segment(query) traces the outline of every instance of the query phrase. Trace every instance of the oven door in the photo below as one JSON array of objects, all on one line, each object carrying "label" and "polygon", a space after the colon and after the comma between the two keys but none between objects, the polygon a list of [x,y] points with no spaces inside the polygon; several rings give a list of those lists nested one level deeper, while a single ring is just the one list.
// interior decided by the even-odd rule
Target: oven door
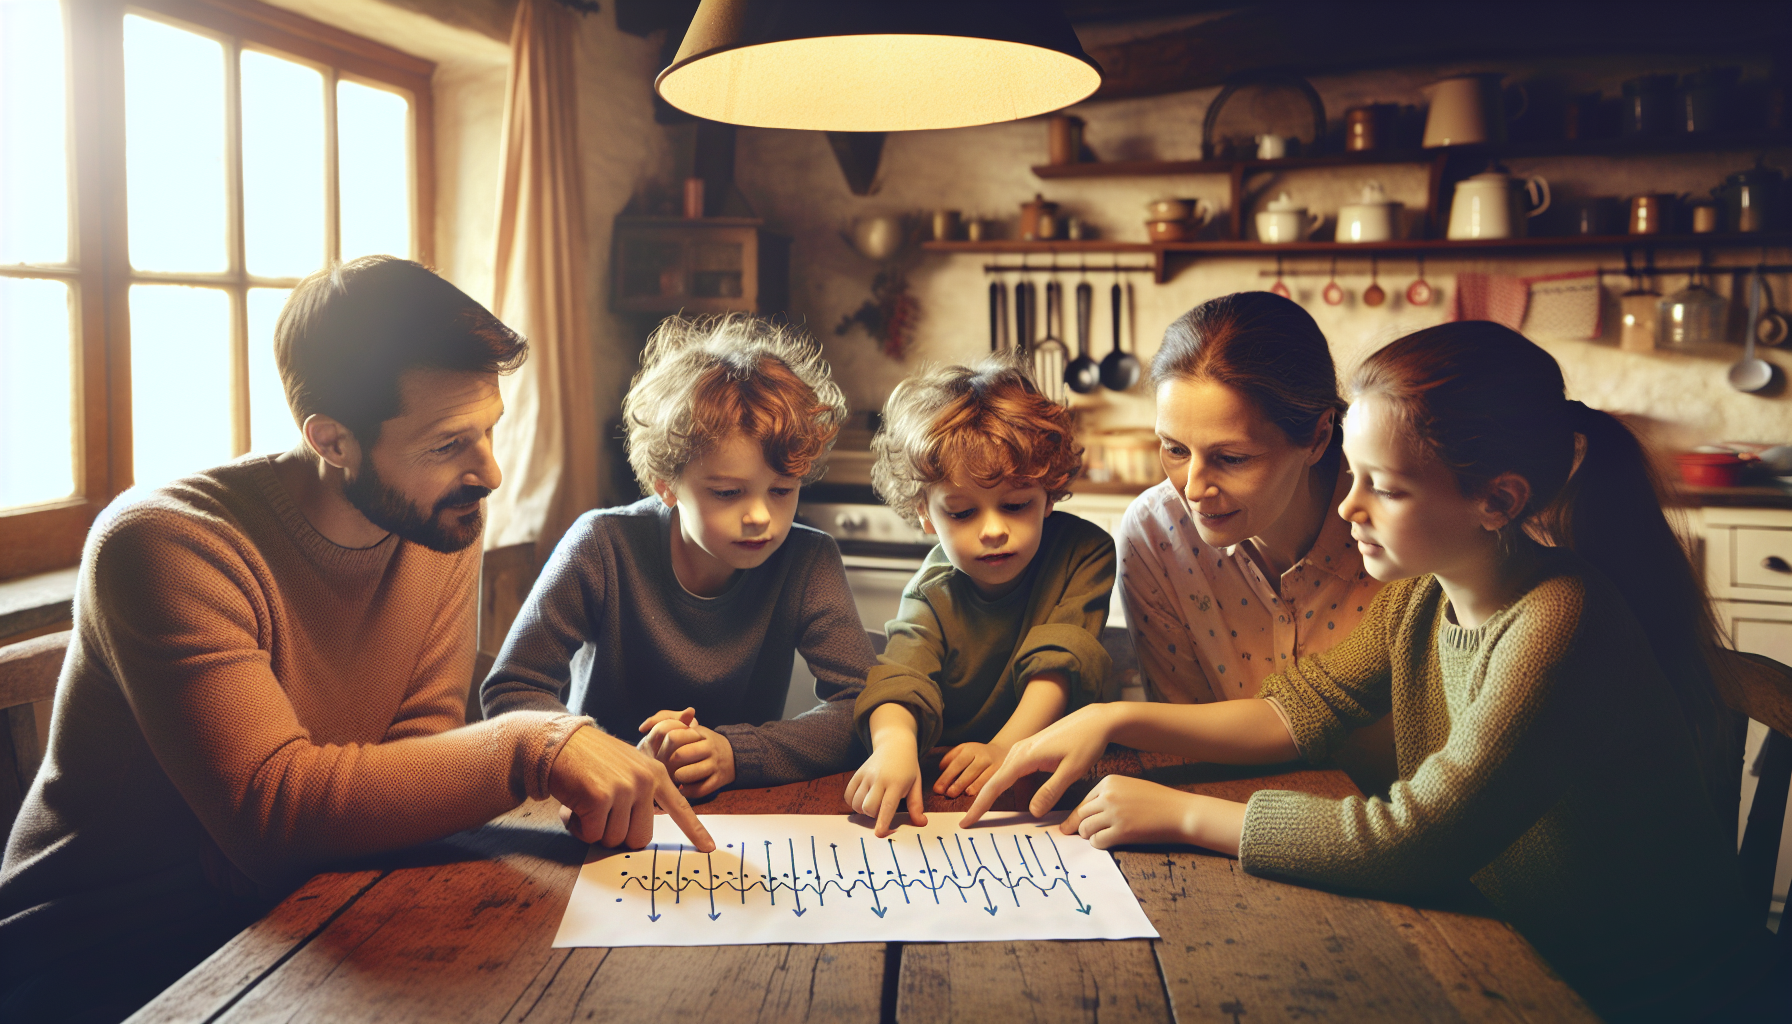
[{"label": "oven door", "polygon": [[[896,617],[903,590],[922,564],[924,554],[910,557],[875,556],[847,553],[852,541],[842,542],[842,561],[862,625],[870,632],[883,635],[887,623]],[[815,680],[799,652],[794,662],[784,715],[787,720],[817,705],[815,694]],[[874,637],[874,647],[881,652],[882,644]]]}]

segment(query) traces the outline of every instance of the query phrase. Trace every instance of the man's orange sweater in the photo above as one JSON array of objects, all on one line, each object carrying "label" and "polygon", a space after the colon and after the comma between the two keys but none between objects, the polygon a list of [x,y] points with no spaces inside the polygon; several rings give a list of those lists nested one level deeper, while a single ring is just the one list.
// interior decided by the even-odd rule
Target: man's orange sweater
[{"label": "man's orange sweater", "polygon": [[72,644],[57,688],[48,753],[13,827],[0,868],[0,960],[9,975],[107,941],[207,915],[241,917],[331,862],[425,842],[479,825],[530,797],[544,797],[554,756],[585,719],[562,713],[519,712],[465,727],[464,704],[474,662],[474,617],[479,548],[445,555],[393,536],[366,550],[340,548],[314,530],[281,486],[267,457],[251,456],[155,490],[122,495],[94,523],[82,561]]}]

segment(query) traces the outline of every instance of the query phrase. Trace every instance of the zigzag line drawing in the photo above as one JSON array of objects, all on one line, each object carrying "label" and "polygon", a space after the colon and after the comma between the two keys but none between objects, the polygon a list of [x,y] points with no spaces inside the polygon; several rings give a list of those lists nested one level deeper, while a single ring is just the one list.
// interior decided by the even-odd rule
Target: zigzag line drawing
[{"label": "zigzag line drawing", "polygon": [[[846,864],[863,864],[849,876],[840,856],[839,844],[830,843],[830,862],[821,862],[815,836],[810,835],[806,870],[792,835],[781,850],[770,840],[762,841],[762,850],[749,850],[745,843],[724,846],[741,858],[741,871],[716,870],[713,854],[704,854],[703,867],[683,868],[687,851],[696,863],[697,851],[683,844],[652,844],[647,853],[647,871],[621,870],[621,891],[632,886],[650,896],[649,920],[656,923],[663,915],[657,900],[666,893],[678,907],[685,892],[708,897],[707,918],[719,920],[717,896],[735,896],[744,907],[749,893],[760,892],[776,907],[780,891],[793,902],[792,913],[801,918],[808,910],[803,897],[822,907],[830,894],[850,899],[862,888],[873,900],[872,912],[881,920],[891,907],[884,895],[894,888],[905,904],[913,904],[909,890],[918,887],[920,898],[941,905],[941,893],[949,888],[967,905],[970,891],[978,891],[985,911],[993,916],[1001,909],[988,887],[992,882],[1020,907],[1023,887],[1047,899],[1061,886],[1074,900],[1074,912],[1088,915],[1093,908],[1076,893],[1064,858],[1048,828],[1042,832],[1056,863],[1048,866],[1031,834],[983,835],[984,848],[979,848],[978,837],[953,837],[957,857],[941,836],[933,836],[936,850],[930,851],[925,837],[914,834],[912,847],[891,837],[881,843],[860,838],[856,859],[849,849]],[[920,868],[902,866],[904,849],[920,862]],[[671,854],[672,868],[661,871],[661,856]],[[836,875],[827,878],[824,865],[831,863]],[[994,866],[984,859],[986,849]]]}]

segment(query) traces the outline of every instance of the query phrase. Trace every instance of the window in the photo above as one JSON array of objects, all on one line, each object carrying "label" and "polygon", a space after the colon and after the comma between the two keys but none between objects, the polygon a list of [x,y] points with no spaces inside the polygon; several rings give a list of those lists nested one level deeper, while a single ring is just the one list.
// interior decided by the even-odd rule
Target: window
[{"label": "window", "polygon": [[433,222],[429,78],[434,65],[251,0],[0,0],[0,579],[73,563],[97,509],[130,484],[156,484],[247,452],[282,451],[298,441],[271,354],[275,317],[296,281],[333,259],[383,252],[430,260]]}]

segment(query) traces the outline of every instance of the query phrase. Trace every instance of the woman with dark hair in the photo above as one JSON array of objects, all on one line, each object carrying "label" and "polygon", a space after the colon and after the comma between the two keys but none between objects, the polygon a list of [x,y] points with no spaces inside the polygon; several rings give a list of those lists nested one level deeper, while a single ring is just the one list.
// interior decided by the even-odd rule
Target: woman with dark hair
[{"label": "woman with dark hair", "polygon": [[1030,801],[1035,814],[1048,808],[1113,743],[1230,764],[1324,759],[1350,731],[1391,710],[1400,772],[1384,796],[1334,798],[1266,788],[1242,804],[1112,775],[1100,781],[1063,824],[1101,847],[1140,842],[1184,842],[1236,855],[1247,872],[1405,900],[1473,885],[1601,1016],[1614,1021],[1784,1021],[1792,997],[1761,906],[1749,906],[1736,870],[1734,800],[1723,791],[1740,764],[1713,676],[1721,670],[1720,637],[1699,579],[1664,515],[1649,460],[1637,438],[1613,416],[1567,399],[1555,359],[1514,331],[1490,322],[1455,322],[1411,334],[1375,353],[1354,376],[1344,444],[1353,479],[1341,506],[1368,572],[1385,583],[1352,635],[1326,652],[1290,663],[1264,683],[1258,699],[1190,707],[1117,703],[1084,708],[1015,746],[965,818],[971,824],[1015,779],[1041,769],[1055,772]]},{"label": "woman with dark hair", "polygon": [[[1156,427],[1166,479],[1132,503],[1117,534],[1119,591],[1153,701],[1195,703],[1255,697],[1264,679],[1305,655],[1326,651],[1353,630],[1381,584],[1365,572],[1346,523],[1335,512],[1348,487],[1338,425],[1344,407],[1327,341],[1310,315],[1296,303],[1266,291],[1225,295],[1195,307],[1170,325],[1150,370],[1157,397]],[[1355,734],[1336,759],[1363,783],[1379,783],[1393,776],[1391,734],[1385,722]]]}]

